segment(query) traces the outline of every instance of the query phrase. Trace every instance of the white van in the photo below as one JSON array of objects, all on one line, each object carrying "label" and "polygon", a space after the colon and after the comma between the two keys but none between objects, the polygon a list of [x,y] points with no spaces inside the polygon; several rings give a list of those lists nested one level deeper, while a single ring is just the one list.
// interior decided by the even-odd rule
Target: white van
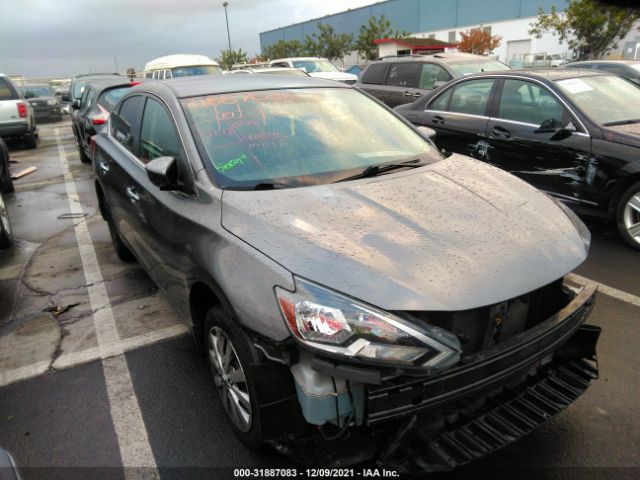
[{"label": "white van", "polygon": [[202,75],[218,75],[222,73],[222,70],[217,62],[204,55],[186,54],[176,54],[157,58],[147,63],[144,70],[144,78],[151,79],[167,79],[187,76]]}]

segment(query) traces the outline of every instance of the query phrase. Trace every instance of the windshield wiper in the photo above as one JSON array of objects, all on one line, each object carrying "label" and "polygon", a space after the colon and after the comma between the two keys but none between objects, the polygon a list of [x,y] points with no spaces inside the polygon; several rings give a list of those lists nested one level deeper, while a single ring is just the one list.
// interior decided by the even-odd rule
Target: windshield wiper
[{"label": "windshield wiper", "polygon": [[232,190],[271,190],[285,188],[293,188],[294,186],[289,184],[278,182],[262,182],[255,184],[251,185],[235,186],[227,187],[227,189]]},{"label": "windshield wiper", "polygon": [[343,178],[337,181],[338,182],[348,181],[358,179],[372,177],[394,170],[404,168],[417,168],[428,164],[420,159],[415,159],[403,162],[390,162],[381,164],[371,165],[367,167],[361,172],[355,175]]},{"label": "windshield wiper", "polygon": [[631,119],[627,120],[625,120],[610,122],[604,123],[601,125],[606,126],[615,126],[631,124],[640,123],[640,119]]}]

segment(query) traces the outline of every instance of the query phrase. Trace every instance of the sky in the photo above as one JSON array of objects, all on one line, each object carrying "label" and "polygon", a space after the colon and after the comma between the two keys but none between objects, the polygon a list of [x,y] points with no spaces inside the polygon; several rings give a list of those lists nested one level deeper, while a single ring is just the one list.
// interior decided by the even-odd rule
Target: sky
[{"label": "sky", "polygon": [[[142,70],[147,61],[166,54],[183,53],[205,54],[213,58],[218,57],[221,49],[227,49],[227,40],[223,0],[0,0],[0,73],[30,77],[67,76],[78,73],[105,71],[124,70],[130,67]],[[232,49],[243,48],[250,56],[260,52],[259,32],[373,3],[375,0],[229,0],[228,11]]]}]

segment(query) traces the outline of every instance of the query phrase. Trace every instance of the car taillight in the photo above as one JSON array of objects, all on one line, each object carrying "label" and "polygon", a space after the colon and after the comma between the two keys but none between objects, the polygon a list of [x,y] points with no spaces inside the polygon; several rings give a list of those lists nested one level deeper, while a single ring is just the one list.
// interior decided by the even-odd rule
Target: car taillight
[{"label": "car taillight", "polygon": [[27,116],[27,108],[25,103],[21,102],[20,101],[17,105],[18,113],[20,118],[26,118]]},{"label": "car taillight", "polygon": [[93,125],[101,125],[106,123],[108,119],[109,115],[109,112],[100,105],[97,105],[100,111],[100,114],[93,116],[91,120]]}]

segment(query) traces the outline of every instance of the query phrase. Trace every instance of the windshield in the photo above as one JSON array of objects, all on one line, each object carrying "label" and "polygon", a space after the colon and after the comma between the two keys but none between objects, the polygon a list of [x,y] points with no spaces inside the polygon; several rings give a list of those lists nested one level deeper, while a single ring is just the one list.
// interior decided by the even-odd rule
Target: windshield
[{"label": "windshield", "polygon": [[196,97],[181,100],[202,157],[214,173],[217,182],[222,188],[249,187],[264,183],[282,183],[288,186],[301,186],[335,182],[360,171],[368,166],[393,161],[405,161],[427,156],[432,160],[440,158],[438,152],[427,142],[395,115],[356,90],[339,88],[320,88],[244,92]]},{"label": "windshield", "polygon": [[221,74],[221,69],[219,66],[211,65],[200,65],[198,66],[190,66],[176,67],[171,69],[173,78],[180,77],[190,76],[205,75],[214,75]]},{"label": "windshield", "polygon": [[640,88],[618,76],[608,75],[592,76],[560,80],[556,82],[564,93],[589,117],[595,122],[604,126],[628,122],[636,120],[640,122]]},{"label": "windshield", "polygon": [[72,95],[73,99],[80,99],[82,95],[82,93],[87,82],[79,80],[74,83],[72,91]]},{"label": "windshield", "polygon": [[126,94],[131,87],[129,86],[125,86],[123,87],[113,88],[106,91],[102,93],[97,102],[101,106],[109,112],[111,112],[116,103]]},{"label": "windshield", "polygon": [[51,88],[47,86],[41,85],[29,85],[20,87],[24,95],[27,92],[32,92],[35,97],[40,97],[53,96],[53,92]]},{"label": "windshield", "polygon": [[511,68],[506,65],[498,61],[492,60],[479,60],[479,61],[452,63],[447,64],[449,68],[453,71],[456,77],[458,77],[475,73],[505,70]]},{"label": "windshield", "polygon": [[297,60],[291,62],[295,68],[304,68],[307,73],[326,72],[333,72],[340,71],[333,64],[326,60]]}]

